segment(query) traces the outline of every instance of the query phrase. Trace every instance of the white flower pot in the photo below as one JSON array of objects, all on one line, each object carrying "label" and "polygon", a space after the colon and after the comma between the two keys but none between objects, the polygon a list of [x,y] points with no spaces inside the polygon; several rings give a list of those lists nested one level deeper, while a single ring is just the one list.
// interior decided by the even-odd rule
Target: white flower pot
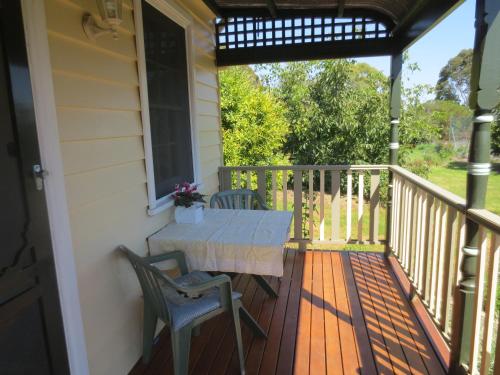
[{"label": "white flower pot", "polygon": [[182,206],[176,206],[175,211],[175,219],[176,223],[187,224],[195,224],[199,223],[203,221],[203,205],[199,204],[195,204],[192,206],[187,208]]}]

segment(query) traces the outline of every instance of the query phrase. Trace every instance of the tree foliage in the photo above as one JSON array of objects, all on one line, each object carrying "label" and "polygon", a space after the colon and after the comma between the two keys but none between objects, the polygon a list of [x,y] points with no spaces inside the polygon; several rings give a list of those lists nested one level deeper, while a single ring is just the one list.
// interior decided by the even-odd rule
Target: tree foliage
[{"label": "tree foliage", "polygon": [[258,78],[250,67],[233,67],[220,71],[221,110],[223,139],[224,164],[232,166],[247,165],[269,165],[286,163],[287,159],[284,154],[282,146],[288,133],[288,125],[284,113],[284,108],[272,94],[262,86]]},{"label": "tree foliage", "polygon": [[454,101],[444,100],[435,100],[424,103],[425,110],[430,114],[431,118],[430,120],[435,124],[440,131],[440,138],[444,141],[449,141],[451,138],[451,125],[459,123],[466,123],[470,125],[472,112],[468,107]]},{"label": "tree foliage", "polygon": [[470,79],[472,63],[472,49],[464,49],[457,54],[456,56],[449,60],[447,64],[441,69],[436,87],[436,99],[454,101],[461,104],[467,104],[470,92]]},{"label": "tree foliage", "polygon": [[290,125],[290,132],[285,145],[285,152],[289,154],[295,164],[335,164],[378,163],[385,162],[389,126],[388,122],[387,95],[388,90],[387,79],[382,73],[365,64],[359,64],[346,60],[328,60],[330,61],[289,63],[285,65],[274,65],[267,73],[267,81],[273,84],[275,94],[284,104],[286,117]]}]

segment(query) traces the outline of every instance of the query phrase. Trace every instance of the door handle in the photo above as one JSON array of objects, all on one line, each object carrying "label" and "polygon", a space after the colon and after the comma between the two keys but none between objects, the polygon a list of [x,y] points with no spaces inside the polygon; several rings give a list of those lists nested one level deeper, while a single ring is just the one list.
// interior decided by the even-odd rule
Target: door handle
[{"label": "door handle", "polygon": [[43,190],[43,182],[44,178],[48,175],[48,172],[42,169],[41,165],[37,164],[35,164],[32,169],[33,173],[33,177],[35,182],[35,186],[36,190],[41,191]]}]

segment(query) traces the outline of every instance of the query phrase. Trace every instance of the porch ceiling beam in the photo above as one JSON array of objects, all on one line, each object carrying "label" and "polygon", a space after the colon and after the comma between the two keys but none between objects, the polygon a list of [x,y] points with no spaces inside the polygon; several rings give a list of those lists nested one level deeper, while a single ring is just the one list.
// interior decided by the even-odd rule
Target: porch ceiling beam
[{"label": "porch ceiling beam", "polygon": [[407,15],[392,31],[393,35],[396,40],[396,49],[403,50],[408,48],[422,37],[443,19],[448,16],[451,12],[464,2],[464,0],[420,0]]},{"label": "porch ceiling beam", "polygon": [[379,56],[392,55],[395,51],[390,39],[383,40],[356,41],[344,41],[303,44],[297,45],[284,45],[264,47],[230,49],[222,50],[217,50],[216,54],[218,66],[242,65],[249,64],[277,62],[339,58]]},{"label": "porch ceiling beam", "polygon": [[205,4],[216,16],[221,17],[223,16],[221,10],[216,3],[215,0],[203,0],[203,1]]},{"label": "porch ceiling beam", "polygon": [[274,0],[266,0],[267,4],[267,9],[268,7],[269,12],[273,18],[276,18],[277,16],[277,8],[275,3]]}]

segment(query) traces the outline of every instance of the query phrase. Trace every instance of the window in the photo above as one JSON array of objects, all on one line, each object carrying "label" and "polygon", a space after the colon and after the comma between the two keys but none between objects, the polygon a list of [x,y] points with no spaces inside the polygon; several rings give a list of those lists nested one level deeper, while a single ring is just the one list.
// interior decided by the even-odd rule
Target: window
[{"label": "window", "polygon": [[185,181],[195,182],[194,147],[190,103],[191,99],[189,83],[190,72],[189,67],[189,59],[188,26],[167,16],[173,10],[165,11],[168,3],[151,0],[136,0],[140,5],[142,22],[137,27],[139,66],[141,81],[141,95],[145,150],[148,179],[149,211],[152,215],[171,205],[172,201],[170,195],[174,190],[175,185]]}]

